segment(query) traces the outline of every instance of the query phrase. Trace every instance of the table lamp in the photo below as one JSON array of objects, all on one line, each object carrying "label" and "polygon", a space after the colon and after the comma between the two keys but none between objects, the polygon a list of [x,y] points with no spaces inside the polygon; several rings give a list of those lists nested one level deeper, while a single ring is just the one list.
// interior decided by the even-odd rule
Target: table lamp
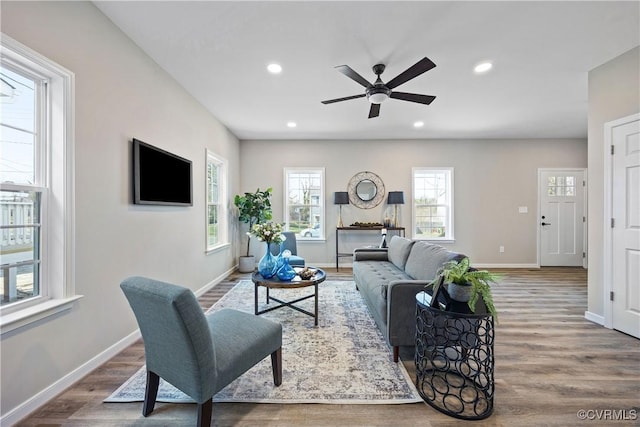
[{"label": "table lamp", "polygon": [[337,227],[340,228],[344,227],[341,215],[341,211],[342,205],[347,204],[349,204],[349,201],[348,192],[335,192],[334,195],[334,204],[340,205],[339,206],[339,214]]},{"label": "table lamp", "polygon": [[404,204],[404,193],[401,191],[390,191],[388,194],[388,198],[387,203],[390,205],[395,205],[394,223],[394,227],[397,228],[399,227],[398,212],[398,204]]}]

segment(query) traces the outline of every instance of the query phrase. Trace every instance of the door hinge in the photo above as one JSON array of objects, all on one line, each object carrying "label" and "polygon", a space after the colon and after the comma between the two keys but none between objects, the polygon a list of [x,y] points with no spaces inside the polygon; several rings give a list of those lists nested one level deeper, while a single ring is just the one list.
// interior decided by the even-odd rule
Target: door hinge
[{"label": "door hinge", "polygon": [[613,218],[611,218],[611,228],[614,228],[615,226],[615,219]]},{"label": "door hinge", "polygon": [[586,253],[584,252],[583,251],[582,256],[583,259],[586,258]]},{"label": "door hinge", "polygon": [[611,155],[614,155],[614,145],[611,145]]},{"label": "door hinge", "polygon": [[582,182],[582,186],[585,187],[586,186],[586,182],[584,179]]},{"label": "door hinge", "polygon": [[587,222],[586,221],[586,217],[584,215],[582,218],[583,223]]},{"label": "door hinge", "polygon": [[610,301],[614,301],[614,293],[612,290],[610,293]]}]

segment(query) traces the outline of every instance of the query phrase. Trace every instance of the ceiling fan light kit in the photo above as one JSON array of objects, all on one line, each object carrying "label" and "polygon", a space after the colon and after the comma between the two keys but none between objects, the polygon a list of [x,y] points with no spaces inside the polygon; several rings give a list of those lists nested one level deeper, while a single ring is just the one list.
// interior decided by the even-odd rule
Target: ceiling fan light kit
[{"label": "ceiling fan light kit", "polygon": [[328,104],[365,97],[371,104],[368,118],[378,117],[380,109],[380,104],[390,98],[428,105],[436,98],[435,96],[400,92],[393,92],[394,88],[428,71],[436,66],[433,62],[425,57],[385,84],[382,80],[380,76],[385,70],[385,64],[377,64],[373,66],[373,71],[377,77],[375,83],[371,84],[359,74],[348,66],[344,65],[335,67],[337,70],[361,85],[365,88],[365,93],[363,94],[323,101],[322,104]]}]

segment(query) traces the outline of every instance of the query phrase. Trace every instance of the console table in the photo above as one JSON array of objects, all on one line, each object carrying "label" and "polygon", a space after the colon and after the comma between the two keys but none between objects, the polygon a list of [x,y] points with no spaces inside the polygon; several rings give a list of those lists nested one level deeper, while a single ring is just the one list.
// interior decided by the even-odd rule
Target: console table
[{"label": "console table", "polygon": [[[420,292],[416,295],[417,311],[415,360],[416,370],[416,385],[420,394],[428,404],[441,412],[460,419],[475,420],[487,418],[493,412],[494,384],[494,321],[492,315],[471,313],[466,303],[444,301],[447,311],[432,306],[431,301],[432,297],[426,292]],[[437,295],[438,303],[442,300]]]},{"label": "console table", "polygon": [[339,248],[340,242],[340,234],[345,232],[370,231],[375,231],[379,233],[382,229],[386,229],[389,232],[393,232],[404,237],[405,235],[405,227],[395,227],[373,226],[369,227],[351,226],[345,227],[336,227],[336,245],[335,249],[336,257],[336,268],[339,272],[339,259],[342,257],[351,257],[354,255],[349,252],[340,252]]}]

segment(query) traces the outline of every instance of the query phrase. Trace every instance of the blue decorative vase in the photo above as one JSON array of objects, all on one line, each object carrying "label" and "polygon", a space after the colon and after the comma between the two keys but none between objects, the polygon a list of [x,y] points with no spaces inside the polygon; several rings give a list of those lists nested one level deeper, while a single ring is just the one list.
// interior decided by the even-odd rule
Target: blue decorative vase
[{"label": "blue decorative vase", "polygon": [[295,270],[291,266],[289,262],[289,258],[291,254],[287,249],[281,256],[282,263],[281,264],[277,271],[277,275],[280,280],[285,281],[289,281],[293,279],[296,275]]},{"label": "blue decorative vase", "polygon": [[258,267],[258,271],[262,276],[263,278],[268,279],[272,278],[276,273],[277,262],[277,258],[271,253],[270,249],[270,245],[271,244],[267,243],[266,253],[259,262]]},{"label": "blue decorative vase", "polygon": [[277,272],[283,264],[284,263],[283,258],[283,251],[280,251],[276,258],[276,264],[275,269],[277,275]]}]

